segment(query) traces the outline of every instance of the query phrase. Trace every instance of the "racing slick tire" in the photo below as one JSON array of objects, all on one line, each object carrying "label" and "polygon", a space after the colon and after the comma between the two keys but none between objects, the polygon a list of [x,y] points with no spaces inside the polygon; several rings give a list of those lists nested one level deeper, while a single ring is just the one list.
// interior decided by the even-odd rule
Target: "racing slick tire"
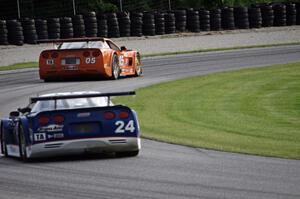
[{"label": "racing slick tire", "polygon": [[138,53],[137,52],[136,61],[135,73],[134,76],[136,77],[141,76],[142,72],[142,70],[140,66],[141,61],[140,60],[140,54]]},{"label": "racing slick tire", "polygon": [[0,133],[1,139],[1,152],[6,158],[8,156],[6,142],[5,144],[5,139],[4,134],[3,127],[1,124],[1,129]]},{"label": "racing slick tire", "polygon": [[117,55],[115,53],[112,58],[112,77],[110,77],[114,80],[117,80],[119,78],[120,74],[119,60]]},{"label": "racing slick tire", "polygon": [[29,161],[29,159],[27,155],[26,146],[25,136],[24,133],[22,125],[20,125],[19,128],[19,147],[20,159],[25,162]]},{"label": "racing slick tire", "polygon": [[133,157],[138,155],[139,154],[139,150],[135,151],[128,151],[120,152],[116,152],[116,156],[119,157]]}]

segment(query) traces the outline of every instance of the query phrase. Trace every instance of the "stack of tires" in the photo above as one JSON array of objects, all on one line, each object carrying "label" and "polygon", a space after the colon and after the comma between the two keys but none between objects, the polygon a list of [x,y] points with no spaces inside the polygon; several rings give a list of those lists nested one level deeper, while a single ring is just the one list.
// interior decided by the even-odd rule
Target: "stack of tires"
[{"label": "stack of tires", "polygon": [[85,37],[85,25],[84,20],[82,15],[74,15],[72,18],[73,29],[74,37],[76,38]]},{"label": "stack of tires", "polygon": [[155,21],[154,14],[150,12],[145,12],[143,15],[143,35],[150,36],[154,36],[155,34]]},{"label": "stack of tires", "polygon": [[249,24],[250,28],[261,28],[262,26],[262,20],[261,9],[258,7],[251,7],[248,9],[249,19]]},{"label": "stack of tires", "polygon": [[200,25],[199,16],[199,12],[194,10],[188,10],[187,15],[187,29],[192,32],[200,32]]},{"label": "stack of tires", "polygon": [[298,25],[300,25],[300,3],[296,3],[296,10],[297,14],[296,23]]},{"label": "stack of tires", "polygon": [[116,13],[107,13],[106,15],[107,19],[108,29],[108,37],[112,38],[116,38],[120,37],[120,34],[119,25]]},{"label": "stack of tires", "polygon": [[61,19],[60,17],[61,31],[61,38],[64,39],[69,38],[73,38],[74,36],[74,31],[72,22],[72,18],[70,17],[62,17]]},{"label": "stack of tires", "polygon": [[8,41],[10,44],[17,45],[23,45],[24,43],[23,29],[20,22],[17,20],[8,20],[6,26],[7,24],[8,36]]},{"label": "stack of tires", "polygon": [[35,21],[35,25],[37,34],[39,40],[43,40],[48,39],[48,35],[47,20],[40,19],[36,19]]},{"label": "stack of tires", "polygon": [[168,34],[172,34],[176,32],[175,19],[175,14],[173,13],[165,13],[165,33]]},{"label": "stack of tires", "polygon": [[143,34],[143,30],[142,32],[143,26],[143,13],[138,12],[134,12],[130,14],[131,22],[131,36],[136,36],[141,37]]},{"label": "stack of tires", "polygon": [[48,35],[49,39],[60,39],[60,19],[58,18],[49,18],[47,21],[48,31]]},{"label": "stack of tires", "polygon": [[222,7],[221,14],[222,28],[226,30],[231,30],[235,29],[234,14],[234,9],[230,7],[224,7],[223,9]]},{"label": "stack of tires", "polygon": [[200,27],[200,31],[210,31],[210,11],[208,10],[203,9],[199,10],[199,17]]},{"label": "stack of tires", "polygon": [[121,12],[116,16],[118,16],[118,20],[119,26],[120,36],[123,37],[129,37],[131,34],[131,23],[129,15],[130,14],[125,12]]},{"label": "stack of tires", "polygon": [[38,38],[35,25],[35,21],[34,19],[24,18],[25,19],[21,19],[21,23],[23,28],[24,42],[25,43],[30,44],[34,44],[38,43],[36,41]]},{"label": "stack of tires", "polygon": [[271,7],[273,7],[274,15],[274,26],[286,26],[286,20],[287,22],[286,15],[286,6],[283,4],[277,3],[279,4],[275,4]]},{"label": "stack of tires", "polygon": [[180,32],[182,32],[186,31],[187,23],[187,11],[185,10],[176,10],[174,11],[175,17],[175,22],[176,30]]},{"label": "stack of tires", "polygon": [[221,22],[221,10],[219,9],[214,9],[216,10],[211,10],[210,13],[210,24],[211,30],[218,31],[222,29]]},{"label": "stack of tires", "polygon": [[262,20],[262,26],[265,27],[269,27],[273,26],[274,22],[274,12],[272,6],[267,4],[263,4],[259,7],[261,8]]},{"label": "stack of tires", "polygon": [[234,9],[234,18],[235,26],[240,29],[249,29],[249,21],[248,8],[246,7],[237,7],[235,8]]},{"label": "stack of tires", "polygon": [[287,25],[291,26],[292,25],[296,25],[296,13],[297,15],[296,5],[293,3],[286,3],[286,11]]},{"label": "stack of tires", "polygon": [[158,35],[164,35],[165,33],[165,18],[163,13],[155,13],[155,34]]},{"label": "stack of tires", "polygon": [[89,37],[97,37],[98,29],[96,13],[94,12],[88,12],[84,14],[85,33],[86,36]]},{"label": "stack of tires", "polygon": [[0,20],[0,45],[6,45],[8,44],[8,40],[7,36],[8,36],[7,34],[8,32],[6,24],[6,21],[4,20]]},{"label": "stack of tires", "polygon": [[105,14],[100,14],[97,16],[98,28],[98,36],[101,37],[108,37],[108,30],[107,19]]}]

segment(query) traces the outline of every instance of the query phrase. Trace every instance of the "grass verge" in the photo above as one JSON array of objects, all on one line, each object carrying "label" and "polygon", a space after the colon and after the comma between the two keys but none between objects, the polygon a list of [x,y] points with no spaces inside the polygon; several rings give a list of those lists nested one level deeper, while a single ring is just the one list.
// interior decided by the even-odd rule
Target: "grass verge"
[{"label": "grass verge", "polygon": [[19,69],[32,68],[36,68],[38,67],[38,63],[36,62],[26,62],[24,63],[19,63],[11,65],[5,66],[0,66],[0,71],[15,70]]},{"label": "grass verge", "polygon": [[183,145],[217,150],[286,158],[300,159],[300,63],[285,64],[255,69],[248,69],[232,72],[226,72],[184,79],[156,85],[145,88],[139,89],[135,98],[125,97],[115,99],[118,103],[127,104],[138,112],[143,137]]}]

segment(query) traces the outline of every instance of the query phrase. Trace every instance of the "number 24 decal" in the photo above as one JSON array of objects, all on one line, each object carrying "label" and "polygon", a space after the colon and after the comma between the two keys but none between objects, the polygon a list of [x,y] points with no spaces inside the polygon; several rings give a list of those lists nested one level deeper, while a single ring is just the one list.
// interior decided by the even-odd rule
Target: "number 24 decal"
[{"label": "number 24 decal", "polygon": [[127,124],[123,121],[116,121],[115,124],[117,127],[115,131],[115,133],[125,133],[125,131],[130,131],[132,133],[135,131],[134,122],[133,120],[130,120]]}]

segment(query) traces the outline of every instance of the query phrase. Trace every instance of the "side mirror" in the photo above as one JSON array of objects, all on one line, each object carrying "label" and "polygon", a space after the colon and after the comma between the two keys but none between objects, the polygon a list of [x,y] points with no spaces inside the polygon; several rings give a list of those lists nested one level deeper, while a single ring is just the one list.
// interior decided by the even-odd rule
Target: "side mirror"
[{"label": "side mirror", "polygon": [[23,108],[18,108],[18,111],[22,113],[22,114],[31,112],[31,108],[27,107]]},{"label": "side mirror", "polygon": [[10,112],[9,116],[12,117],[17,117],[21,114],[17,111],[13,111],[11,112]]},{"label": "side mirror", "polygon": [[128,49],[124,46],[119,47],[121,48],[121,51],[126,51]]}]

